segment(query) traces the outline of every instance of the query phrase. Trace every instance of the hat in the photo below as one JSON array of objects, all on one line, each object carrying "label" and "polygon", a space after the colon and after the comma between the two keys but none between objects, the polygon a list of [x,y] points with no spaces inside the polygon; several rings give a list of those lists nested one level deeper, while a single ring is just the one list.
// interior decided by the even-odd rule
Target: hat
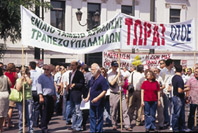
[{"label": "hat", "polygon": [[118,66],[118,65],[117,61],[112,61],[111,66],[119,67]]}]

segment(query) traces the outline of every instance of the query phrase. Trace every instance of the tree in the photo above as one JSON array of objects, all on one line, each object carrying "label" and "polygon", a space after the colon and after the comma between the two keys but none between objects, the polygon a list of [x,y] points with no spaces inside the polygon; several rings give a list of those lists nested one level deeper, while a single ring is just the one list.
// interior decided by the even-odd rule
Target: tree
[{"label": "tree", "polygon": [[0,39],[2,39],[5,41],[9,38],[13,43],[21,39],[21,22],[20,9],[20,5],[22,5],[27,8],[33,11],[33,13],[36,6],[40,7],[42,6],[45,8],[49,8],[51,7],[49,2],[43,2],[39,0],[0,0]]}]

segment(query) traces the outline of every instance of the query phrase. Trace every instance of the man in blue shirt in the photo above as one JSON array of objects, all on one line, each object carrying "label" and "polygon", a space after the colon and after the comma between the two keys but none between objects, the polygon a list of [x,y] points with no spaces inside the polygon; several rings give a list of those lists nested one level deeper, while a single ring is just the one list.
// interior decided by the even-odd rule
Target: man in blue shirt
[{"label": "man in blue shirt", "polygon": [[51,65],[45,65],[44,68],[44,74],[40,75],[39,79],[38,80],[37,88],[37,92],[39,96],[39,101],[41,105],[42,109],[41,114],[41,125],[42,133],[44,133],[48,132],[48,125],[50,120],[53,115],[54,107],[54,103],[56,100],[56,91],[53,78],[51,74],[52,70],[50,66]]},{"label": "man in blue shirt", "polygon": [[90,81],[90,90],[88,95],[84,102],[87,102],[90,98],[90,132],[103,132],[103,120],[104,104],[103,102],[106,92],[109,87],[107,80],[101,75],[101,71],[99,65],[95,63],[94,62],[91,66],[91,72],[93,76]]},{"label": "man in blue shirt", "polygon": [[174,107],[172,122],[172,126],[173,132],[184,131],[185,127],[185,105],[184,92],[188,91],[190,89],[186,88],[184,90],[184,83],[182,77],[181,78],[182,67],[181,65],[177,65],[176,67],[175,65],[176,71],[175,75],[172,79],[173,91],[173,95],[174,95],[172,99],[173,103],[173,109]]}]

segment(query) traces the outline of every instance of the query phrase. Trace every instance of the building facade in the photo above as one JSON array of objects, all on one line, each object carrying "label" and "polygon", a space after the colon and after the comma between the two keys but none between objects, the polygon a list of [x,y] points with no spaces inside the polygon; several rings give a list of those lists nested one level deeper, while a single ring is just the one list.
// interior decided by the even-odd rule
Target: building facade
[{"label": "building facade", "polygon": [[[126,14],[131,15],[146,21],[153,21],[159,23],[169,23],[180,22],[191,19],[195,18],[195,23],[198,24],[198,0],[44,0],[50,2],[53,8],[51,9],[44,9],[44,21],[58,28],[67,32],[84,32],[91,29],[100,24],[103,23],[112,18],[117,14],[121,12]],[[69,63],[73,60],[80,60],[90,65],[94,62],[96,62],[102,65],[102,53],[89,54],[81,55],[76,55],[66,54],[49,51],[44,50],[44,63],[46,64],[50,63],[54,64],[63,63]],[[188,52],[183,51],[181,52],[175,52],[155,50],[155,53],[172,53],[172,58],[177,61],[181,63],[186,61],[187,67],[192,67],[196,63],[198,63],[196,56],[198,55],[196,52],[198,49],[197,47],[198,43],[198,27],[196,24],[196,51]],[[5,55],[0,60],[6,64],[12,62],[17,65],[21,65],[21,50],[22,46],[20,41],[14,44],[9,41],[9,39],[5,42],[7,47]],[[35,60],[35,52],[34,48],[28,47],[24,47],[25,65],[28,65],[29,61]],[[76,13],[79,9],[82,13],[82,18],[80,22],[76,19]],[[141,54],[142,53],[149,53],[149,50],[135,50],[135,53]],[[96,19],[95,14],[96,16],[99,12],[99,19]],[[39,12],[41,17],[42,9],[40,8]],[[133,50],[123,51],[124,52],[130,52]],[[42,55],[40,51],[40,58],[42,58]]]}]

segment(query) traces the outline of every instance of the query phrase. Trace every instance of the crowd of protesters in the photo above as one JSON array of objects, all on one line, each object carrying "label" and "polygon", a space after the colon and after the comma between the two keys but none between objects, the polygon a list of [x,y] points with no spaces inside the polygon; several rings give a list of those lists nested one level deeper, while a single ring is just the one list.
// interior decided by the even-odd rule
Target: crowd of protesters
[{"label": "crowd of protesters", "polygon": [[[18,110],[19,120],[18,124],[19,132],[23,132],[23,102],[17,102],[9,101],[9,95],[12,89],[16,89],[18,91],[23,93],[23,85],[25,89],[25,116],[28,127],[30,133],[34,132],[34,127],[40,127],[42,132],[44,133],[48,132],[48,125],[53,115],[62,115],[68,129],[75,131],[81,131],[86,130],[86,125],[89,119],[90,125],[90,132],[103,132],[103,124],[107,124],[115,130],[119,128],[118,123],[120,120],[120,108],[121,108],[124,128],[129,131],[133,130],[132,123],[135,121],[136,126],[145,125],[145,132],[158,131],[169,128],[170,131],[194,131],[195,112],[198,105],[198,67],[197,63],[193,68],[185,68],[180,65],[174,65],[173,59],[159,60],[159,66],[153,67],[145,70],[143,65],[134,66],[132,65],[129,71],[125,66],[120,71],[118,61],[112,61],[111,66],[108,70],[100,66],[96,63],[93,63],[90,67],[83,63],[76,61],[72,61],[69,66],[58,65],[56,66],[50,64],[41,66],[37,63],[33,61],[29,63],[29,66],[24,68],[16,67],[14,63],[4,64],[0,62],[0,132],[2,132],[4,127],[10,128],[14,126],[12,122],[12,113],[15,106]],[[190,111],[187,125],[185,125],[185,105],[189,105]],[[80,107],[87,103],[88,103],[90,107],[84,108]]]}]

